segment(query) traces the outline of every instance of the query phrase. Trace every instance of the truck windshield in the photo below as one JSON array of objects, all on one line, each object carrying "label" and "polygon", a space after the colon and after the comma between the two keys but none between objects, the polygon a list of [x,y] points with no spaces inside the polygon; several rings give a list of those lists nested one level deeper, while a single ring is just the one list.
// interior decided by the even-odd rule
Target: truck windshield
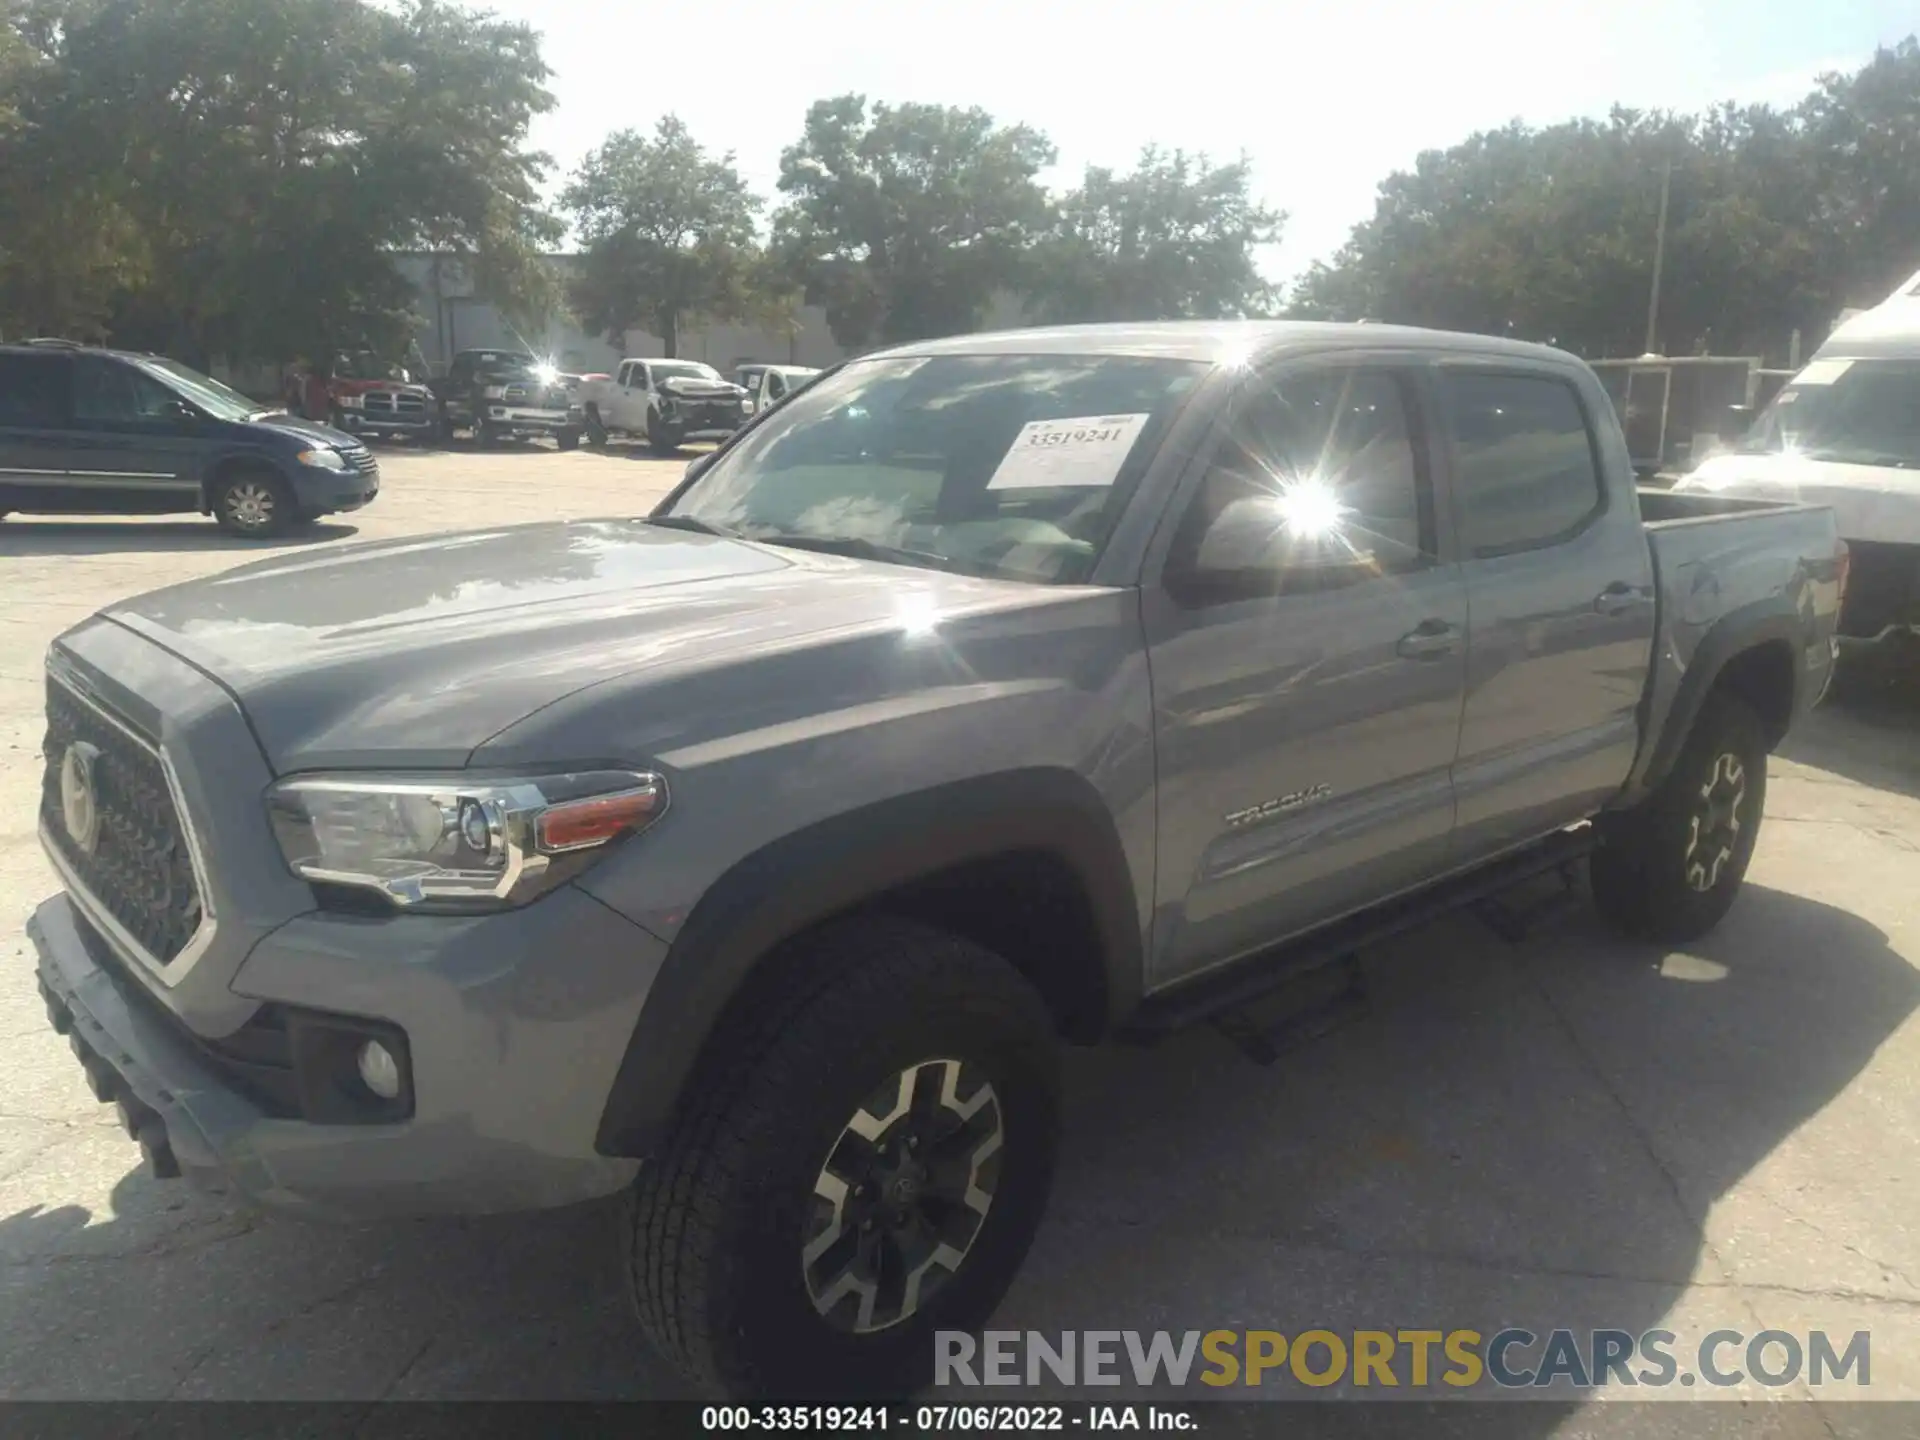
[{"label": "truck windshield", "polygon": [[229,421],[242,421],[265,412],[265,407],[223,384],[170,359],[143,356],[136,363],[154,377],[216,418]]},{"label": "truck windshield", "polygon": [[1819,461],[1920,469],[1920,360],[1827,358],[1812,361],[1782,391],[1755,424],[1741,449],[1749,452],[1789,454]]},{"label": "truck windshield", "polygon": [[1039,583],[1077,583],[1087,579],[1124,504],[1177,410],[1208,368],[1193,362],[1109,355],[973,355],[855,361],[795,396],[727,451],[673,503],[664,521],[774,543]]}]

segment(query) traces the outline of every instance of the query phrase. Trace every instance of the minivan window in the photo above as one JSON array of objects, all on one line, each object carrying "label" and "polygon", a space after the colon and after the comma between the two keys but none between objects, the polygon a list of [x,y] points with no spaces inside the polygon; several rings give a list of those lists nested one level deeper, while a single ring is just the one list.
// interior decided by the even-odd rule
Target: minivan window
[{"label": "minivan window", "polygon": [[0,353],[0,426],[24,428],[55,428],[65,424],[68,360],[62,356]]},{"label": "minivan window", "polygon": [[168,419],[179,398],[161,383],[130,364],[96,355],[76,356],[73,373],[73,413],[76,423],[137,424]]},{"label": "minivan window", "polygon": [[1600,507],[1604,497],[1590,433],[1581,403],[1571,385],[1554,377],[1456,371],[1445,374],[1442,382],[1453,435],[1456,492],[1464,547],[1471,556],[1486,557],[1552,545],[1571,538]]},{"label": "minivan window", "polygon": [[1750,453],[1786,453],[1819,461],[1920,469],[1920,360],[1827,358],[1812,361],[1775,398],[1739,448]]},{"label": "minivan window", "polygon": [[226,385],[170,359],[141,356],[135,363],[163,385],[197,405],[215,418],[230,421],[243,421],[264,412],[260,405]]},{"label": "minivan window", "polygon": [[1039,583],[1074,583],[1088,577],[1133,486],[1178,408],[1207,368],[1192,362],[1113,355],[947,355],[856,361],[798,391],[725,450],[675,499],[660,521],[780,544]]}]

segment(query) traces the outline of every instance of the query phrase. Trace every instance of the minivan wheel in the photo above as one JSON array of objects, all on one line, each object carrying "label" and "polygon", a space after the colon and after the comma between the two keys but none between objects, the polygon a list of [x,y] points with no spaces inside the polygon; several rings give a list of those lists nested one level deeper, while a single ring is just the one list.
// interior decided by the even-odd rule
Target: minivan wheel
[{"label": "minivan wheel", "polygon": [[694,1385],[716,1399],[908,1396],[932,1378],[937,1330],[975,1330],[991,1316],[1029,1248],[1051,1184],[1058,1110],[1054,1027],[1035,990],[1001,958],[959,937],[903,920],[868,918],[834,924],[795,941],[767,962],[775,979],[710,1044],[662,1149],[644,1165],[629,1202],[627,1279],[646,1334]]},{"label": "minivan wheel", "polygon": [[291,528],[299,519],[296,501],[282,477],[266,470],[249,468],[229,473],[215,485],[211,499],[213,514],[219,525],[230,533],[248,538],[276,537]]},{"label": "minivan wheel", "polygon": [[1670,774],[1651,797],[1633,810],[1604,817],[1590,868],[1593,891],[1602,915],[1632,937],[1681,944],[1705,934],[1724,917],[1736,897],[1750,862],[1764,809],[1767,749],[1760,722],[1749,707],[1732,696],[1716,694],[1707,699]]}]

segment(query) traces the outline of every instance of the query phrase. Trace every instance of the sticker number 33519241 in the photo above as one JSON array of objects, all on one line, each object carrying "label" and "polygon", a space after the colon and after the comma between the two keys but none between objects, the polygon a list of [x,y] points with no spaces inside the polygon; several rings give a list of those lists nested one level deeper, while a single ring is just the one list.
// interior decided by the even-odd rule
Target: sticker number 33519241
[{"label": "sticker number 33519241", "polygon": [[1142,414],[1073,417],[1029,422],[1021,428],[988,484],[989,489],[1111,486],[1149,416]]}]

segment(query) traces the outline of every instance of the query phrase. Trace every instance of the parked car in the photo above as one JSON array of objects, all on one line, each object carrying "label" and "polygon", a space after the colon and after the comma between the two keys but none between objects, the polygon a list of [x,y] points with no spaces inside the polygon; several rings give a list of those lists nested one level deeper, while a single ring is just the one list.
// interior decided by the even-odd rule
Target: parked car
[{"label": "parked car", "polygon": [[387,361],[370,351],[339,352],[326,383],[329,422],[346,433],[390,439],[433,440],[440,435],[439,405],[429,385],[412,375],[405,366]]},{"label": "parked car", "polygon": [[724,380],[714,368],[701,362],[658,359],[623,360],[612,377],[589,378],[582,387],[581,398],[589,442],[601,446],[612,436],[627,435],[644,439],[655,452],[671,454],[690,441],[727,439],[745,418],[745,390]]},{"label": "parked car", "polygon": [[1750,432],[1730,451],[1708,460],[1674,484],[1675,491],[1816,503],[1831,507],[1851,552],[1851,580],[1839,626],[1841,647],[1860,656],[1911,660],[1920,641],[1920,274],[1886,302],[1844,323],[1763,410]]},{"label": "parked car", "polygon": [[65,887],[29,921],[47,1012],[162,1174],[186,1169],[286,1209],[345,1214],[515,1210],[629,1190],[625,1276],[651,1339],[702,1389],[719,1396],[901,1395],[929,1377],[936,1333],[981,1325],[1018,1269],[1046,1202],[1059,1122],[1056,1045],[1150,1036],[1236,1007],[1439,911],[1590,859],[1593,895],[1621,929],[1668,944],[1702,935],[1735,903],[1762,819],[1769,753],[1827,685],[1846,557],[1827,510],[1636,491],[1624,439],[1592,371],[1544,346],[1383,326],[1185,323],[969,335],[848,361],[690,467],[648,519],[535,525],[355,547],[349,558],[271,563],[116,603],[51,647],[40,837]]},{"label": "parked car", "polygon": [[485,445],[516,437],[550,436],[562,450],[577,449],[585,423],[576,395],[563,383],[558,370],[524,351],[477,349],[458,352],[450,362],[448,374],[429,383],[439,400],[443,433],[450,436],[463,429]]},{"label": "parked car", "polygon": [[228,532],[250,538],[273,537],[327,514],[356,510],[374,499],[381,486],[377,461],[363,443],[344,432],[267,407],[171,359],[60,342],[0,345],[0,517],[11,511],[56,514],[210,514]]},{"label": "parked car", "polygon": [[753,372],[750,379],[738,381],[748,391],[743,406],[744,413],[749,416],[778,403],[822,372],[817,368],[790,366],[763,365],[743,368]]}]

